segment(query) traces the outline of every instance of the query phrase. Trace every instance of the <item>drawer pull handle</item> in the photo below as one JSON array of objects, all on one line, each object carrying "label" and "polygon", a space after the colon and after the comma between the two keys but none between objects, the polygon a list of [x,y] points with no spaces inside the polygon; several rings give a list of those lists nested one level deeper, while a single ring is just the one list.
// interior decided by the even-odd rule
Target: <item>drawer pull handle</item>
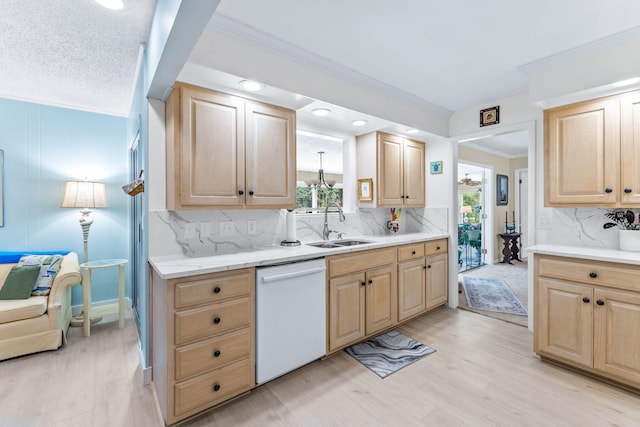
[{"label": "drawer pull handle", "polygon": [[408,195],[404,197],[407,199],[409,199],[409,195]]},{"label": "drawer pull handle", "polygon": [[438,251],[442,248],[439,246],[437,246],[436,249]]},{"label": "drawer pull handle", "polygon": [[244,195],[244,191],[243,190],[239,190],[238,193],[240,196]]},{"label": "drawer pull handle", "polygon": [[220,350],[215,350],[213,354],[214,357],[216,358],[220,357],[221,353]]},{"label": "drawer pull handle", "polygon": [[215,392],[219,391],[221,387],[220,386],[219,384],[214,384],[213,387],[213,391]]},{"label": "drawer pull handle", "polygon": [[428,265],[427,268],[430,269],[431,267],[431,265]]},{"label": "drawer pull handle", "polygon": [[605,304],[603,300],[598,299],[596,302],[597,305],[603,306]]},{"label": "drawer pull handle", "polygon": [[254,195],[254,191],[250,190],[252,191],[249,191],[249,195],[252,196]]},{"label": "drawer pull handle", "polygon": [[412,255],[416,255],[416,251],[412,251]]},{"label": "drawer pull handle", "polygon": [[627,194],[632,192],[632,189],[628,187],[624,189],[624,192],[627,193]]},{"label": "drawer pull handle", "polygon": [[216,294],[220,293],[221,289],[220,287],[216,286],[213,290],[214,293]]},{"label": "drawer pull handle", "polygon": [[427,267],[428,266],[423,266],[423,270],[424,268],[426,271]]},{"label": "drawer pull handle", "polygon": [[587,297],[583,297],[582,301],[585,303],[589,303],[590,301],[591,300]]},{"label": "drawer pull handle", "polygon": [[371,280],[370,278],[368,281],[369,284],[372,284],[373,282],[372,278]]},{"label": "drawer pull handle", "polygon": [[215,317],[213,320],[214,324],[219,324],[221,321],[222,320],[218,317]]},{"label": "drawer pull handle", "polygon": [[591,272],[589,275],[590,278],[595,278],[597,277],[597,273],[595,272]]},{"label": "drawer pull handle", "polygon": [[608,187],[609,188],[605,188],[605,193],[612,193],[613,191],[613,189]]},{"label": "drawer pull handle", "polygon": [[363,286],[367,285],[366,284],[366,281],[362,281],[361,284]]}]

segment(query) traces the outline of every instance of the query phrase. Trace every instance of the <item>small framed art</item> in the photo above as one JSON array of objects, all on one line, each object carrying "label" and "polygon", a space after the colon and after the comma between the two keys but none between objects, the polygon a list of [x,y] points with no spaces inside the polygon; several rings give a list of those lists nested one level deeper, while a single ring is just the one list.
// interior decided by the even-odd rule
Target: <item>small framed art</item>
[{"label": "small framed art", "polygon": [[496,206],[504,206],[508,205],[508,176],[499,174],[496,174]]},{"label": "small framed art", "polygon": [[500,117],[499,116],[500,108],[499,106],[495,106],[487,109],[480,110],[480,127],[497,124],[501,121],[499,121]]},{"label": "small framed art", "polygon": [[358,201],[373,201],[373,181],[371,177],[366,179],[358,179]]},{"label": "small framed art", "polygon": [[430,162],[430,173],[433,174],[439,174],[443,173],[443,162],[441,161],[432,161],[434,162]]}]

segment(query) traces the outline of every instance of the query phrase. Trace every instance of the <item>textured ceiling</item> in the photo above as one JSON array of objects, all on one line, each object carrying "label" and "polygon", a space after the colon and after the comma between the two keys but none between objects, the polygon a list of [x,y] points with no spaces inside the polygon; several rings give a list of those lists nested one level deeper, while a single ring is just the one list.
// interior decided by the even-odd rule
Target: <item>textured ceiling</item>
[{"label": "textured ceiling", "polygon": [[245,25],[250,28],[299,48],[299,57],[302,62],[312,54],[326,60],[334,74],[351,75],[356,72],[396,89],[399,94],[411,95],[451,111],[460,110],[525,92],[528,88],[527,76],[519,68],[529,63],[638,26],[640,13],[640,1],[622,0],[597,1],[593,0],[459,0],[453,1],[431,0],[402,0],[398,1],[370,0],[269,0],[222,0],[215,14]]},{"label": "textured ceiling", "polygon": [[118,11],[108,10],[98,5],[92,0],[3,0],[1,5],[0,52],[1,75],[0,82],[0,97],[123,116],[129,113],[140,44],[147,41],[156,0],[125,0],[125,9]]}]

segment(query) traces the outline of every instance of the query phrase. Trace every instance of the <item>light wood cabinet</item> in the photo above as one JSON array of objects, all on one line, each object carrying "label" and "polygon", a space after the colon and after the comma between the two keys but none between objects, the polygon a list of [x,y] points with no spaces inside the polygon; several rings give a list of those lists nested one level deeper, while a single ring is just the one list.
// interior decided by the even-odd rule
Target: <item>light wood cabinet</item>
[{"label": "light wood cabinet", "polygon": [[255,387],[254,268],[165,280],[160,278],[154,270],[151,275],[153,324],[152,333],[152,354],[153,380],[162,415],[167,424],[172,424],[220,404]]},{"label": "light wood cabinet", "polygon": [[545,142],[544,149],[545,171],[545,206],[558,207],[579,206],[628,207],[640,206],[640,91],[607,97],[555,108],[545,111]]},{"label": "light wood cabinet", "polygon": [[359,341],[368,336],[397,324],[397,289],[396,248],[386,248],[377,250],[364,251],[351,255],[340,255],[327,257],[329,276],[328,284],[329,290],[328,341],[328,352],[333,352]]},{"label": "light wood cabinet", "polygon": [[535,259],[535,318],[534,351],[543,357],[570,365],[611,380],[637,388],[640,388],[640,336],[637,332],[640,328],[640,266],[600,262],[580,259],[537,255]]},{"label": "light wood cabinet", "polygon": [[359,179],[368,178],[374,178],[374,200],[370,202],[360,202],[361,206],[372,207],[425,207],[425,144],[420,142],[380,132],[374,132],[362,136],[358,136],[356,140],[357,160],[357,175]]},{"label": "light wood cabinet", "polygon": [[448,268],[447,241],[443,239],[424,243],[405,245],[398,247],[398,292],[398,320],[403,321],[446,303],[448,298]]},{"label": "light wood cabinet", "polygon": [[240,208],[294,208],[296,203],[295,196],[295,149],[295,115],[294,111],[176,82],[172,92],[166,101],[167,193],[167,209],[174,210],[191,209]]}]

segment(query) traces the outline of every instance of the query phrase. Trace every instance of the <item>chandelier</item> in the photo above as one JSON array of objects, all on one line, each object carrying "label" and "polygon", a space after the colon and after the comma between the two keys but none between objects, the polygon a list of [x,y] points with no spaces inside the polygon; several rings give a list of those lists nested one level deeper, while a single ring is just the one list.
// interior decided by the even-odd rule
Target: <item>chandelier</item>
[{"label": "chandelier", "polygon": [[326,189],[333,189],[337,181],[331,179],[325,180],[324,172],[322,162],[322,157],[325,152],[323,151],[317,152],[320,156],[320,167],[318,173],[318,179],[304,180],[305,184],[309,187],[315,189],[321,189],[323,185]]}]

